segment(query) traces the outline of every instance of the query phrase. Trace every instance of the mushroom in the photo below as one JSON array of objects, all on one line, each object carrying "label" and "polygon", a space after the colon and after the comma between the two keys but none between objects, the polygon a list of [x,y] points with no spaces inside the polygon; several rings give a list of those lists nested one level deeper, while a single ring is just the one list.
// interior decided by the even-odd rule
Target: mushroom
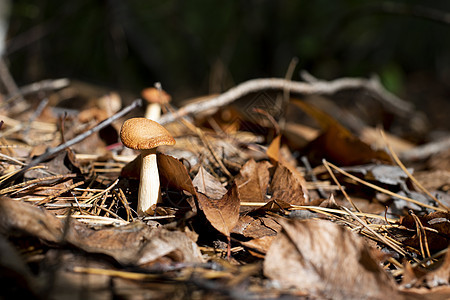
[{"label": "mushroom", "polygon": [[156,88],[147,88],[141,91],[141,95],[143,99],[147,101],[148,104],[146,109],[145,116],[148,120],[149,119],[156,121],[160,118],[161,112],[161,106],[171,101],[171,96],[163,90],[161,88],[161,84],[155,84]]},{"label": "mushroom", "polygon": [[139,216],[143,216],[152,212],[152,206],[161,201],[159,174],[157,164],[156,147],[164,145],[174,145],[175,141],[171,134],[162,126],[157,122],[144,118],[132,118],[125,121],[121,128],[120,137],[122,142],[126,147],[137,150],[140,150],[142,162],[141,167],[137,211]]}]

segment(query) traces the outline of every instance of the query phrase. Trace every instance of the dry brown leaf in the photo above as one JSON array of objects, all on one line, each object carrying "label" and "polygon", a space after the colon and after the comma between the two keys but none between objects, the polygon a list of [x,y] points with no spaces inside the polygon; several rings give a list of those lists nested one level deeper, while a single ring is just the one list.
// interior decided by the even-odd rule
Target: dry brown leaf
[{"label": "dry brown leaf", "polygon": [[273,242],[264,260],[264,274],[284,287],[295,287],[315,297],[330,299],[398,299],[398,295],[393,281],[372,257],[370,251],[364,241],[346,229],[328,221],[318,220],[291,221],[279,219],[283,229]]},{"label": "dry brown leaf", "polygon": [[307,195],[307,191],[304,187],[304,180],[302,176],[296,172],[293,172],[287,167],[282,164],[278,163],[275,170],[270,187],[270,191],[272,195],[271,199],[276,201],[280,200],[287,203],[295,205],[302,205],[306,204]]},{"label": "dry brown leaf", "polygon": [[0,231],[7,236],[17,233],[36,237],[43,240],[56,243],[60,242],[63,236],[63,223],[52,214],[46,210],[38,208],[29,204],[14,200],[4,197],[0,197]]},{"label": "dry brown leaf", "polygon": [[204,213],[207,219],[214,228],[226,236],[230,238],[230,231],[234,228],[238,221],[239,217],[239,211],[240,203],[237,186],[234,184],[225,195],[219,200],[214,200],[209,198],[205,195],[201,193],[198,193],[198,199],[200,206]]},{"label": "dry brown leaf", "polygon": [[303,110],[317,121],[323,130],[322,134],[309,144],[308,148],[310,152],[311,161],[320,163],[323,158],[342,166],[363,164],[373,162],[374,160],[388,163],[392,163],[392,161],[386,152],[379,150],[374,150],[367,144],[363,142],[333,118],[324,112],[310,104],[294,99],[292,102]]},{"label": "dry brown leaf", "polygon": [[441,170],[437,169],[439,170],[426,171],[416,172],[414,174],[415,179],[426,189],[430,191],[436,190],[441,188],[447,185],[450,185],[450,171]]},{"label": "dry brown leaf", "polygon": [[[276,236],[264,236],[264,237],[253,239],[249,241],[246,241],[240,242],[243,246],[248,247],[251,254],[255,256],[260,258],[264,258],[265,257],[260,254],[265,254],[268,250],[270,247],[272,243],[276,238]],[[254,251],[258,251],[260,253],[255,253]]]},{"label": "dry brown leaf", "polygon": [[196,195],[196,191],[191,179],[186,168],[181,161],[171,156],[160,153],[158,153],[157,158],[158,167],[159,173],[161,180],[161,186],[165,186],[174,188],[180,190],[184,190],[188,192],[193,195]]},{"label": "dry brown leaf", "polygon": [[426,283],[427,287],[432,288],[439,286],[446,285],[448,286],[450,279],[450,247],[448,248],[447,249],[447,254],[446,254],[441,266],[437,269],[430,272],[430,273],[426,274],[424,280]]},{"label": "dry brown leaf", "polygon": [[208,172],[201,166],[197,174],[192,182],[197,191],[203,193],[211,199],[217,200],[222,198],[224,194],[228,191],[222,185],[220,181]]},{"label": "dry brown leaf", "polygon": [[281,161],[279,160],[283,158],[280,156],[281,136],[282,135],[277,135],[272,141],[268,147],[266,151],[266,153],[271,161],[274,162],[276,162]]},{"label": "dry brown leaf", "polygon": [[257,239],[266,236],[275,236],[281,229],[281,225],[280,225],[270,217],[252,217],[248,215],[242,215],[239,219],[235,227],[233,228],[232,233],[237,233],[242,235],[247,238]]},{"label": "dry brown leaf", "polygon": [[[278,135],[271,143],[268,148],[266,152],[272,163],[276,163],[278,166],[282,165],[282,168],[287,168],[296,182],[300,183],[303,194],[304,200],[303,198],[303,203],[309,202],[309,195],[308,191],[306,187],[306,182],[302,174],[297,170],[295,165],[292,161],[287,159],[283,156],[282,157],[280,146],[281,148],[281,135]],[[295,203],[290,203],[293,204]]]},{"label": "dry brown leaf", "polygon": [[[177,261],[190,262],[202,262],[203,258],[195,243],[190,240],[187,235],[180,231],[172,232],[161,228],[153,229],[143,223],[135,222],[125,226],[110,228],[103,228],[99,230],[94,230],[75,220],[70,220],[69,226],[64,226],[64,222],[46,211],[28,204],[6,198],[0,198],[0,232],[7,236],[16,233],[30,235],[49,242],[60,243],[64,241],[88,252],[107,254],[123,264],[135,264],[144,265],[164,256],[169,256]],[[175,257],[173,253],[178,253]]]},{"label": "dry brown leaf", "polygon": [[242,202],[266,202],[267,200],[266,196],[270,178],[270,174],[269,169],[272,165],[268,161],[256,162],[252,159],[251,159],[241,168],[240,172],[235,181],[238,187],[239,193],[240,198]]},{"label": "dry brown leaf", "polygon": [[431,289],[431,290],[427,288],[417,288],[405,289],[401,291],[401,295],[404,296],[404,299],[411,300],[439,300],[450,299],[450,287],[448,286],[442,286]]},{"label": "dry brown leaf", "polygon": [[195,243],[190,240],[186,234],[180,231],[171,231],[161,228],[152,228],[140,222],[136,222],[124,226],[112,228],[104,228],[100,230],[93,230],[79,223],[74,223],[74,228],[73,235],[70,236],[69,241],[88,252],[95,253],[103,253],[112,256],[118,261],[124,264],[132,264],[143,265],[151,263],[163,257],[168,256],[175,262],[203,262],[201,254]]},{"label": "dry brown leaf", "polygon": [[[422,226],[436,230],[436,232],[430,230],[426,230],[427,245],[432,253],[442,250],[448,247],[450,239],[450,213],[446,212],[435,212],[418,217],[422,225]],[[401,218],[400,224],[406,227],[411,229],[416,230],[416,223],[413,216],[409,215]],[[407,245],[414,247],[419,250],[420,246],[420,242],[419,238],[416,233],[414,236],[403,241]]]}]

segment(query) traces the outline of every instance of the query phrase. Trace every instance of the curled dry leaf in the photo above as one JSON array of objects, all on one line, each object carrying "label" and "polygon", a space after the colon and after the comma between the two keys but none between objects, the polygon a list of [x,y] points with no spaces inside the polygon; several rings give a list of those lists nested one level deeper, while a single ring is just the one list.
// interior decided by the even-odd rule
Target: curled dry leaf
[{"label": "curled dry leaf", "polygon": [[393,281],[383,269],[376,262],[363,240],[344,228],[327,221],[319,220],[289,221],[281,219],[282,230],[269,248],[264,261],[264,274],[284,287],[294,287],[315,297],[330,299],[399,299],[398,294]]},{"label": "curled dry leaf", "polygon": [[270,187],[270,191],[272,195],[272,200],[280,200],[287,203],[295,205],[302,205],[306,204],[307,192],[303,184],[304,180],[302,176],[282,164],[278,163],[275,170]]},{"label": "curled dry leaf", "polygon": [[239,174],[236,179],[236,183],[238,187],[241,201],[246,202],[256,202],[263,203],[267,202],[266,194],[269,192],[272,196],[271,200],[280,201],[283,203],[298,205],[304,205],[307,201],[307,191],[304,185],[304,179],[299,173],[294,171],[280,162],[276,164],[272,179],[270,179],[272,165],[268,161],[256,162],[250,159],[241,169]]},{"label": "curled dry leaf", "polygon": [[272,165],[268,161],[256,162],[252,159],[251,159],[242,167],[239,174],[235,180],[239,191],[239,195],[242,202],[266,202],[267,200],[266,196],[270,178],[270,174],[269,169]]},{"label": "curled dry leaf", "polygon": [[374,160],[389,163],[393,162],[385,151],[375,150],[369,145],[365,143],[355,136],[337,121],[329,115],[312,105],[296,99],[291,101],[316,120],[322,128],[323,133],[310,143],[308,147],[310,150],[310,157],[312,161],[320,163],[323,157],[324,158],[342,166],[346,166],[370,163]]},{"label": "curled dry leaf", "polygon": [[248,215],[244,215],[239,217],[239,219],[236,225],[231,232],[241,234],[247,238],[257,239],[266,236],[275,236],[281,229],[281,227],[276,221],[269,217],[256,217],[254,218]]},{"label": "curled dry leaf", "polygon": [[427,287],[432,288],[443,285],[448,285],[450,280],[450,247],[448,248],[447,249],[447,254],[446,254],[441,266],[438,268],[425,275],[425,280]]},{"label": "curled dry leaf", "polygon": [[91,253],[102,253],[112,257],[122,264],[136,264],[140,265],[147,264],[161,257],[168,256],[176,261],[191,262],[195,263],[204,261],[196,244],[190,240],[188,236],[182,232],[172,232],[161,228],[153,229],[138,222],[119,227],[107,228],[100,230],[94,230],[75,220],[71,220],[67,227],[63,222],[47,211],[28,204],[6,198],[0,198],[0,232],[7,236],[16,233],[30,235],[49,242],[58,243],[65,241],[79,248]]},{"label": "curled dry leaf", "polygon": [[197,191],[203,193],[211,199],[217,200],[222,198],[227,191],[222,185],[220,181],[213,176],[208,172],[201,166],[197,174],[192,182]]},{"label": "curled dry leaf", "polygon": [[280,156],[281,136],[282,135],[279,135],[275,137],[270,144],[267,149],[266,152],[268,156],[272,162],[276,162],[281,161],[279,160],[283,158]]},{"label": "curled dry leaf", "polygon": [[158,167],[159,173],[161,180],[161,186],[166,186],[174,188],[180,190],[184,190],[188,192],[193,195],[196,195],[196,191],[191,179],[186,168],[181,161],[171,156],[160,153],[158,153],[157,158]]},{"label": "curled dry leaf", "polygon": [[[426,234],[427,244],[431,252],[436,252],[444,249],[448,247],[450,240],[450,213],[446,212],[435,212],[418,217],[423,227],[431,228],[433,230],[425,230]],[[416,223],[414,220],[413,216],[410,215],[403,217],[402,216],[400,224],[410,229],[416,230]],[[420,249],[420,239],[416,234],[402,242],[410,246]]]},{"label": "curled dry leaf", "polygon": [[[276,163],[278,169],[279,166],[282,169],[288,169],[288,171],[291,175],[292,181],[295,182],[295,186],[300,184],[302,192],[303,199],[301,200],[303,204],[309,202],[309,195],[308,191],[306,187],[306,182],[302,174],[298,171],[293,163],[288,161],[286,158],[281,155],[280,146],[281,148],[281,135],[278,135],[271,143],[268,148],[266,152],[272,163]],[[284,199],[280,199],[292,204],[296,204]]]},{"label": "curled dry leaf", "polygon": [[36,237],[42,240],[55,243],[60,242],[63,236],[63,223],[52,214],[46,210],[18,201],[10,199],[6,197],[0,197],[0,232],[7,236],[17,234],[23,234]]},{"label": "curled dry leaf", "polygon": [[180,231],[171,231],[161,228],[151,228],[143,223],[137,222],[129,224],[124,226],[112,228],[104,228],[101,230],[93,230],[77,222],[78,223],[74,223],[72,234],[69,239],[70,242],[88,252],[95,253],[103,253],[111,256],[121,263],[126,264],[130,264],[143,265],[151,263],[160,258],[167,256],[176,262],[188,262],[197,263],[203,261],[201,254],[195,243],[192,242],[186,234]]},{"label": "curled dry leaf", "polygon": [[230,232],[236,225],[238,221],[239,217],[239,211],[240,203],[238,191],[236,184],[234,184],[225,195],[219,200],[214,200],[209,198],[205,195],[201,193],[198,193],[198,200],[200,207],[203,211],[207,219],[214,228],[226,236],[230,238]]}]

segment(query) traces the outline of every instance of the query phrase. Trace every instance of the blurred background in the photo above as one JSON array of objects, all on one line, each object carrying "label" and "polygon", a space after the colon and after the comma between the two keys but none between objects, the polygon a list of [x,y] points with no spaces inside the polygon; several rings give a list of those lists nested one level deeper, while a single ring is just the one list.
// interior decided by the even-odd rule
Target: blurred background
[{"label": "blurred background", "polygon": [[448,114],[450,108],[450,3],[446,0],[428,2],[424,1],[358,1],[354,0],[316,1],[279,1],[261,0],[216,2],[203,0],[186,1],[180,0],[157,1],[147,0],[62,1],[50,0],[0,0],[0,40],[3,32],[5,37],[0,50],[18,86],[49,78],[68,77],[112,89],[126,91],[138,97],[142,89],[159,81],[176,101],[209,93],[221,92],[246,80],[263,77],[284,77],[290,62],[295,57],[300,59],[292,80],[300,80],[299,71],[306,70],[318,78],[325,79],[353,76],[367,77],[377,73],[387,88],[405,99],[413,102],[427,114],[436,128],[449,129]]}]

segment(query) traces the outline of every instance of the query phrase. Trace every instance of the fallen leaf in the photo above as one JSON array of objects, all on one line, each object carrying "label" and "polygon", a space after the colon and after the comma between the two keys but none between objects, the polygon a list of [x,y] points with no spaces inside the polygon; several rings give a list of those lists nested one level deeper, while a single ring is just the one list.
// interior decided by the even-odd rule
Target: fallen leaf
[{"label": "fallen leaf", "polygon": [[[376,181],[383,184],[394,185],[406,184],[407,175],[400,167],[396,166],[389,165],[383,164],[365,164],[367,165],[362,165],[347,167],[343,167],[342,169],[348,172],[352,173],[356,175],[360,174],[366,180]],[[408,170],[411,174],[414,170],[409,168]]]},{"label": "fallen leaf", "polygon": [[272,162],[276,162],[281,161],[279,160],[283,158],[280,156],[281,136],[282,135],[279,135],[275,137],[270,144],[267,149],[266,152],[268,156]]},{"label": "fallen leaf", "polygon": [[267,161],[255,162],[252,158],[242,167],[238,175],[235,180],[238,187],[239,193],[240,198],[242,202],[266,202],[267,198],[266,196],[270,178],[270,174],[269,169],[272,165]]},{"label": "fallen leaf", "polygon": [[230,231],[234,228],[238,221],[239,217],[239,211],[240,203],[237,186],[234,184],[225,195],[219,200],[214,200],[209,198],[205,195],[201,193],[198,193],[198,199],[200,207],[203,211],[207,219],[214,228],[226,236],[230,238]]},{"label": "fallen leaf", "polygon": [[279,221],[283,228],[268,250],[264,262],[264,274],[285,288],[294,287],[303,291],[314,297],[330,299],[398,299],[396,289],[393,281],[383,269],[376,262],[363,240],[348,230],[328,221],[314,220],[291,221],[280,219]]},{"label": "fallen leaf", "polygon": [[270,217],[252,217],[248,215],[242,215],[239,219],[235,227],[233,228],[232,233],[237,233],[242,235],[247,238],[257,239],[266,236],[275,236],[281,229],[281,225]]},{"label": "fallen leaf", "polygon": [[[190,240],[187,235],[180,231],[171,231],[161,228],[151,228],[140,221],[126,225],[113,228],[104,228],[100,230],[93,230],[79,223],[74,223],[75,234],[71,235],[69,241],[84,250],[91,253],[103,253],[111,256],[121,263],[128,264],[145,265],[168,255],[176,262],[202,262],[201,254],[195,243]],[[171,255],[176,252],[178,255]]]},{"label": "fallen leaf", "polygon": [[188,172],[186,168],[181,161],[171,156],[160,153],[158,153],[157,157],[157,161],[159,173],[161,180],[161,186],[166,186],[174,188],[180,190],[184,190],[195,196],[197,194],[194,186]]},{"label": "fallen leaf", "polygon": [[280,200],[287,203],[295,205],[302,205],[306,204],[307,191],[304,187],[303,182],[303,177],[297,173],[292,172],[290,169],[282,164],[278,163],[275,170],[270,187],[270,192],[272,196],[271,200]]},{"label": "fallen leaf", "polygon": [[0,232],[7,236],[14,234],[33,236],[48,242],[59,243],[67,242],[90,253],[102,253],[112,257],[122,264],[135,264],[142,265],[150,263],[154,260],[167,255],[177,252],[176,261],[191,262],[195,263],[204,261],[197,246],[187,235],[180,231],[171,231],[161,228],[152,228],[140,222],[135,222],[124,226],[95,230],[75,220],[70,220],[69,224],[65,226],[63,221],[46,211],[32,205],[2,197],[0,201]]},{"label": "fallen leaf", "polygon": [[446,254],[441,266],[435,270],[432,271],[425,275],[424,281],[426,282],[427,287],[432,288],[439,286],[446,285],[450,284],[449,283],[450,277],[450,248],[447,248],[447,254]]},{"label": "fallen leaf", "polygon": [[[276,236],[264,236],[264,237],[252,239],[249,241],[241,241],[240,244],[248,248],[250,248],[249,250],[252,255],[260,258],[264,258],[263,254],[267,253],[268,250],[273,242],[276,238]],[[259,253],[255,253],[256,250]]]},{"label": "fallen leaf", "polygon": [[263,206],[256,208],[252,213],[264,212],[264,213],[269,211],[274,212],[278,212],[289,209],[291,206],[291,204],[281,200],[271,200],[268,202]]},{"label": "fallen leaf", "polygon": [[303,110],[318,122],[323,131],[319,136],[308,145],[309,155],[312,162],[320,163],[323,158],[342,166],[356,165],[369,163],[375,161],[379,161],[387,163],[391,163],[392,161],[386,152],[379,150],[374,150],[367,144],[363,142],[337,121],[329,115],[312,105],[296,99],[291,101]]},{"label": "fallen leaf", "polygon": [[[435,232],[430,230],[426,230],[426,234],[427,244],[429,248],[432,253],[442,250],[448,247],[450,238],[450,213],[446,212],[435,212],[421,216],[417,216],[423,226],[429,228],[433,229],[438,232]],[[412,215],[406,216],[401,218],[400,224],[410,229],[416,230],[416,224]],[[416,234],[402,242],[408,245],[414,247],[419,250],[420,246],[420,242],[419,238]]]},{"label": "fallen leaf", "polygon": [[415,288],[405,289],[401,290],[401,295],[404,296],[404,299],[411,300],[429,300],[446,299],[450,299],[450,287],[448,286],[442,286],[431,289],[427,288]]},{"label": "fallen leaf", "polygon": [[425,189],[433,191],[441,188],[450,183],[450,171],[440,170],[434,170],[430,171],[423,171],[414,173],[415,178]]},{"label": "fallen leaf", "polygon": [[288,161],[281,153],[281,135],[278,135],[271,143],[268,148],[266,152],[272,163],[274,163],[282,168],[287,168],[292,175],[292,178],[298,183],[300,183],[303,194],[303,204],[309,202],[309,195],[308,191],[306,187],[306,182],[304,178],[296,168],[296,165],[290,160]]},{"label": "fallen leaf", "polygon": [[6,197],[0,197],[0,232],[7,236],[18,234],[23,234],[36,237],[45,241],[57,243],[61,241],[63,234],[63,223],[52,214],[46,210],[18,201],[10,199]]},{"label": "fallen leaf", "polygon": [[197,191],[203,193],[211,199],[217,200],[222,198],[225,193],[227,192],[226,188],[222,186],[221,182],[213,176],[208,172],[201,166],[197,174],[192,182]]}]

